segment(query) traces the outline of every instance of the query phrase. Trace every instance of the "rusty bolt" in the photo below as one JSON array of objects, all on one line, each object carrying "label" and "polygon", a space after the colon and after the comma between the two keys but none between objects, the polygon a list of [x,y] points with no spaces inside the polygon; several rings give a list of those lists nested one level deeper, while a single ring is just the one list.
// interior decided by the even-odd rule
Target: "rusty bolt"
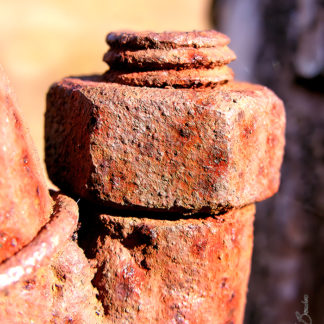
[{"label": "rusty bolt", "polygon": [[49,175],[53,182],[64,190],[106,206],[125,208],[175,211],[183,213],[216,212],[246,205],[270,197],[278,190],[283,152],[285,119],[283,103],[268,89],[262,86],[232,81],[232,73],[226,64],[235,58],[235,54],[227,47],[229,38],[215,31],[182,33],[110,33],[106,40],[111,47],[103,59],[112,66],[103,76],[96,76],[64,79],[51,87],[47,96],[46,127],[46,162]]},{"label": "rusty bolt", "polygon": [[[103,58],[111,68],[102,75],[64,79],[54,84],[48,92],[45,128],[47,170],[52,181],[65,191],[84,198],[81,211],[90,226],[84,229],[94,236],[81,239],[83,245],[97,262],[93,283],[98,290],[107,320],[113,323],[125,322],[152,323],[173,322],[178,323],[242,323],[251,258],[253,234],[254,202],[270,197],[278,190],[284,143],[285,114],[281,100],[266,87],[233,81],[233,71],[226,65],[236,57],[228,47],[229,38],[215,31],[197,32],[134,33],[126,32],[111,33],[106,37],[110,48]],[[107,207],[114,207],[114,213],[109,213]],[[95,237],[95,245],[88,245]]]},{"label": "rusty bolt", "polygon": [[107,80],[117,82],[124,84],[140,86],[161,87],[171,86],[177,88],[209,87],[224,83],[233,78],[233,74],[231,69],[226,65],[236,58],[235,54],[226,46],[230,41],[228,37],[216,31],[212,30],[211,31],[195,32],[174,32],[156,33],[150,32],[128,33],[118,33],[114,32],[107,35],[107,42],[111,48],[104,56],[104,61],[109,64],[110,69],[106,76]]}]

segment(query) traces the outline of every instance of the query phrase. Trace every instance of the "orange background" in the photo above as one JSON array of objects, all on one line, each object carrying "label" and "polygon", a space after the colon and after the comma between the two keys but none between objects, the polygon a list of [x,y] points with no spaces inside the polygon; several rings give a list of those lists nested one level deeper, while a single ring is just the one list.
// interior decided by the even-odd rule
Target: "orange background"
[{"label": "orange background", "polygon": [[101,73],[107,69],[106,64],[102,62],[102,57],[107,48],[105,37],[109,31],[121,29],[162,31],[167,30],[182,30],[205,29],[210,28],[209,18],[210,0],[94,0],[90,1],[70,0],[0,0],[0,61],[8,75],[15,92],[26,123],[30,130],[42,162],[44,158],[43,148],[45,97],[47,90],[51,84],[65,76],[82,74]]}]

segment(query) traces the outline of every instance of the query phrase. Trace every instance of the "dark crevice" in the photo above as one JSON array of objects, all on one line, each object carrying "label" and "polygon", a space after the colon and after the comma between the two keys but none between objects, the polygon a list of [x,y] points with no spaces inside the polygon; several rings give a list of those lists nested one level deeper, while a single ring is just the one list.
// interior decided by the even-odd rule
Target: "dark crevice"
[{"label": "dark crevice", "polygon": [[152,237],[148,234],[144,233],[142,230],[142,228],[135,228],[134,231],[125,238],[121,240],[121,242],[126,249],[131,250],[140,246],[153,244],[152,243]]},{"label": "dark crevice", "polygon": [[116,240],[126,248],[138,266],[145,271],[151,271],[150,265],[147,261],[147,256],[152,253],[156,253],[159,248],[154,232],[148,227],[144,225],[134,226],[129,232],[124,229],[122,224],[112,221],[108,225],[103,222],[100,215],[107,215],[119,217],[142,218],[171,221],[202,219],[210,217],[215,217],[221,222],[225,221],[224,214],[230,210],[230,208],[224,208],[215,215],[211,214],[211,210],[207,208],[202,212],[193,213],[188,215],[182,213],[151,210],[145,210],[127,209],[130,207],[119,208],[100,206],[94,202],[90,202],[77,196],[71,196],[78,202],[79,208],[79,225],[77,233],[77,238],[78,244],[91,264],[93,261],[94,276],[91,282],[93,286],[98,292],[97,299],[102,306],[106,317],[111,310],[107,301],[108,297],[105,292],[106,288],[102,286],[101,279],[104,274],[108,260],[102,263],[96,260],[99,249],[105,245],[105,241],[109,236],[109,239]]},{"label": "dark crevice", "polygon": [[107,316],[109,313],[109,306],[108,308],[104,300],[108,297],[101,293],[105,290],[100,284],[99,285],[100,279],[103,276],[104,270],[105,265],[104,264],[97,267],[96,266],[96,271],[93,278],[91,282],[94,288],[96,288],[98,292],[98,294],[96,294],[96,298],[100,303],[101,304],[104,311],[104,314]]},{"label": "dark crevice", "polygon": [[[176,206],[169,209],[143,207],[131,205],[119,205],[115,203],[107,203],[107,206],[99,205],[99,202],[94,202],[88,201],[70,193],[65,193],[77,201],[78,199],[81,213],[81,209],[88,210],[88,215],[97,215],[103,214],[120,217],[129,217],[142,219],[144,218],[171,221],[175,221],[188,219],[205,219],[211,217],[218,218],[230,211],[236,208],[227,205],[225,206],[219,206],[217,210],[212,209],[208,206],[204,207],[197,211],[190,210]],[[242,209],[244,206],[240,206]]]},{"label": "dark crevice", "polygon": [[78,244],[83,250],[85,254],[88,259],[95,259],[96,251],[97,241],[103,239],[107,235],[107,231],[102,223],[99,218],[97,214],[91,212],[91,210],[87,208],[84,204],[79,204],[79,228],[77,233],[78,235]]}]

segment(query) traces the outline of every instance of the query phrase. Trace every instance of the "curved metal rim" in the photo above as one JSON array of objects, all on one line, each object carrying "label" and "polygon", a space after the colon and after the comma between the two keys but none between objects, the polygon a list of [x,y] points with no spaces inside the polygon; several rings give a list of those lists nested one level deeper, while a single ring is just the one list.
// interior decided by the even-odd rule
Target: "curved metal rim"
[{"label": "curved metal rim", "polygon": [[48,264],[53,256],[66,241],[71,237],[77,226],[78,220],[78,207],[76,202],[72,199],[60,193],[53,193],[54,204],[54,209],[49,222],[42,228],[38,234],[28,245],[24,247],[18,252],[0,265],[0,290],[5,288],[21,280],[34,273],[39,268]]}]

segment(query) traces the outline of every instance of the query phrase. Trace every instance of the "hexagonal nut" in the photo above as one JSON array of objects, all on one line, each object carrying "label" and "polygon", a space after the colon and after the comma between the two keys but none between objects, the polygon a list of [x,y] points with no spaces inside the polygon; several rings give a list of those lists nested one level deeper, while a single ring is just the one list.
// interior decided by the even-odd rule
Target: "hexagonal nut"
[{"label": "hexagonal nut", "polygon": [[282,102],[267,88],[246,83],[233,82],[211,89],[178,89],[137,87],[103,82],[100,76],[78,78],[67,78],[53,85],[48,92],[45,130],[46,146],[46,162],[49,176],[53,182],[63,190],[103,205],[121,208],[133,208],[186,213],[205,212],[215,212],[245,205],[268,198],[278,190],[284,143],[285,114]]}]

